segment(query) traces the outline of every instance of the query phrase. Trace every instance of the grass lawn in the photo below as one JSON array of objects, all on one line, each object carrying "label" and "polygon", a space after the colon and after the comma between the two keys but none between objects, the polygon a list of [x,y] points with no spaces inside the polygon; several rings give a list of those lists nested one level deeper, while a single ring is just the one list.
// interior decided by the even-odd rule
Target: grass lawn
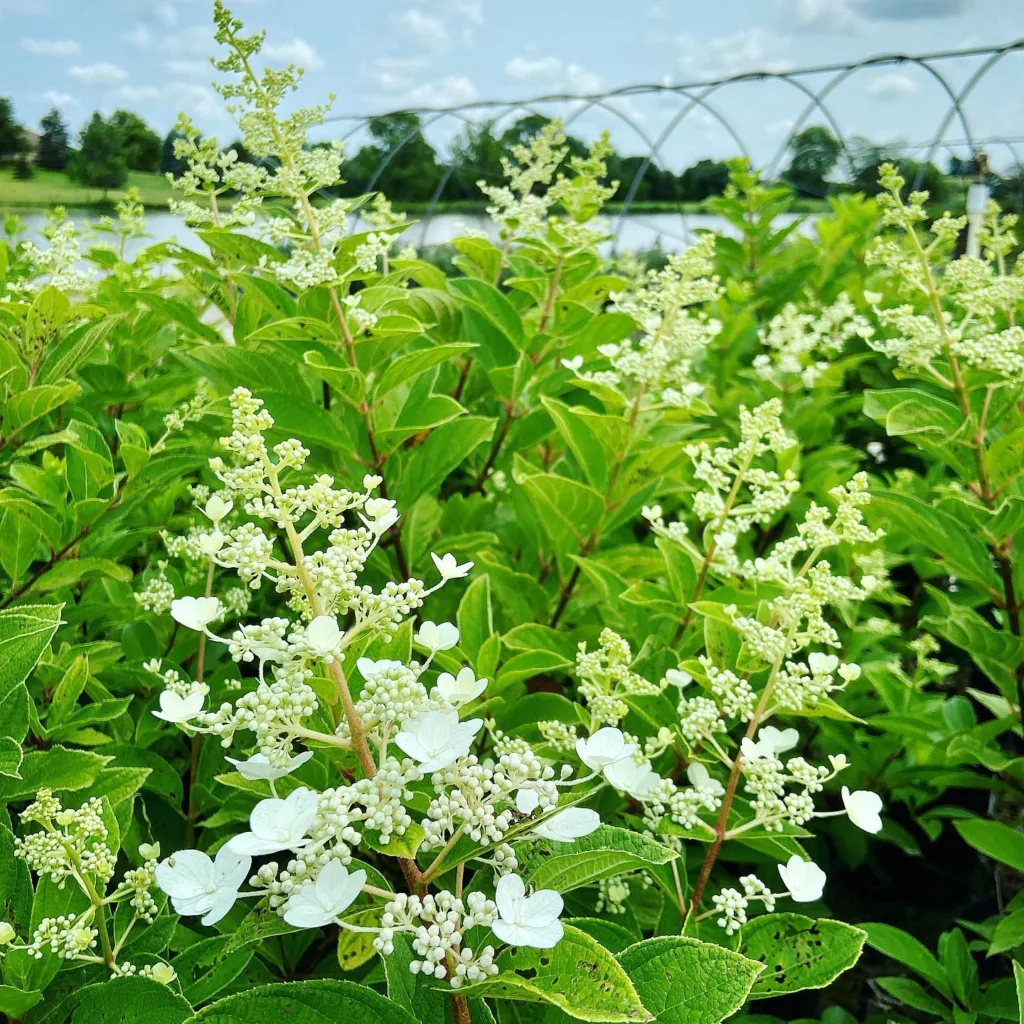
[{"label": "grass lawn", "polygon": [[[89,188],[71,180],[63,172],[35,169],[32,179],[18,180],[13,177],[13,168],[0,168],[0,211],[11,211],[53,207],[58,204],[73,207],[110,207],[126,193],[122,190],[111,190],[105,196],[102,190]],[[166,179],[158,173],[142,172],[129,172],[126,187],[134,186],[140,189],[144,206],[165,209],[173,191]]]}]

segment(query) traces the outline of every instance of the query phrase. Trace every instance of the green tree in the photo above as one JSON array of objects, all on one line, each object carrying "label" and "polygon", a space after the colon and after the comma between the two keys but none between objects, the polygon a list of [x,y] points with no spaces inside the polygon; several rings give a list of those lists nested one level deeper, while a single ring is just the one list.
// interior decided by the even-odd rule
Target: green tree
[{"label": "green tree", "polygon": [[15,119],[13,104],[8,97],[0,96],[0,158],[15,158],[27,148],[24,129]]},{"label": "green tree", "polygon": [[725,162],[702,159],[692,166],[684,170],[679,179],[679,197],[686,201],[697,202],[723,193],[729,180],[729,168]]},{"label": "green tree", "polygon": [[14,167],[14,177],[19,180],[27,180],[32,178],[34,172],[32,164],[25,153],[20,153],[16,160]]},{"label": "green tree", "polygon": [[57,108],[52,108],[48,114],[43,117],[40,123],[41,133],[35,156],[35,162],[39,167],[52,170],[65,170],[71,156],[68,128]]},{"label": "green tree", "polygon": [[844,145],[826,126],[809,126],[789,139],[789,149],[792,155],[784,176],[797,190],[808,195],[823,196],[829,191],[829,185],[825,177],[835,168]]},{"label": "green tree", "polygon": [[80,134],[78,151],[72,163],[72,176],[82,184],[107,190],[121,186],[126,181],[128,168],[124,155],[121,136],[116,126],[96,111]]},{"label": "green tree", "polygon": [[161,141],[158,135],[149,128],[142,119],[132,112],[118,109],[108,119],[120,136],[123,154],[127,168],[131,170],[155,172],[159,169],[161,160]]},{"label": "green tree", "polygon": [[181,176],[187,169],[187,161],[175,155],[174,146],[176,140],[185,138],[180,131],[171,130],[164,139],[161,148],[159,170],[162,174],[171,174],[176,178]]}]

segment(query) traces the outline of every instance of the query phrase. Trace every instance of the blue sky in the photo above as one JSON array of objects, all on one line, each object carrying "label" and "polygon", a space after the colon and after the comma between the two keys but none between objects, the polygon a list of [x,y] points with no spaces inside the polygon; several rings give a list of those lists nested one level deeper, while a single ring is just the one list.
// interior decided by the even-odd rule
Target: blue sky
[{"label": "blue sky", "polygon": [[[338,114],[379,112],[409,106],[448,105],[483,99],[521,99],[553,92],[586,93],[639,83],[684,84],[757,68],[784,69],[853,60],[884,52],[919,53],[1008,42],[1024,36],[1024,2],[1009,0],[631,0],[236,0],[235,11],[250,26],[268,29],[266,57],[273,62],[295,61],[308,69],[302,99],[312,104],[334,91]],[[229,141],[235,133],[209,83],[212,46],[209,0],[0,0],[0,93],[11,95],[21,121],[34,126],[50,106],[58,105],[76,129],[92,109],[133,108],[163,134],[180,108],[189,111],[203,128]],[[930,139],[949,104],[939,85],[920,68],[905,66],[859,72],[834,91],[829,105],[845,134],[914,141]],[[760,163],[769,160],[807,101],[795,88],[771,82],[730,87],[715,94],[713,104]],[[572,129],[586,138],[607,125],[620,152],[641,152],[687,101],[674,94],[662,93],[619,100],[611,105],[636,127],[610,112],[592,111],[579,118]],[[974,136],[1024,137],[1024,107],[1018,99],[1024,52],[1008,56],[972,95],[966,110]],[[703,156],[729,156],[738,146],[711,114],[697,106],[663,146],[664,160],[677,168]],[[975,58],[937,64],[957,88],[980,62]],[[442,147],[459,125],[446,117],[432,127],[432,140]],[[342,120],[323,134],[341,134],[351,126]],[[992,148],[996,164],[1005,164],[1008,150]],[[815,76],[803,80],[813,90],[828,80]],[[964,130],[955,123],[948,137],[961,138]]]}]

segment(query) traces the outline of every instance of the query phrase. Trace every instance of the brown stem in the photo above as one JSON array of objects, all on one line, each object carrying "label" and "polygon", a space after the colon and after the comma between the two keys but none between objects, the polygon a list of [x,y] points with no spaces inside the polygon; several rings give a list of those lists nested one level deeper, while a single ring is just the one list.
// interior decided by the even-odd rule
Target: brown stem
[{"label": "brown stem", "polygon": [[[729,814],[733,803],[741,771],[742,757],[741,750],[737,750],[733,761],[720,812],[715,827],[715,837],[706,854],[691,899],[691,913],[695,916],[714,865],[726,834]],[[771,693],[788,644],[789,636],[787,642],[773,664],[768,678],[745,734],[745,738],[752,739],[766,710]],[[814,559],[813,552],[798,575],[802,576]],[[774,617],[770,625],[774,629],[775,622]],[[744,678],[748,677],[750,673],[745,673]]]},{"label": "brown stem", "polygon": [[556,627],[562,616],[571,598],[581,573],[581,567],[577,562],[569,578],[561,588],[559,601],[553,614],[549,624],[551,628]]},{"label": "brown stem", "polygon": [[538,333],[543,333],[546,331],[553,309],[560,281],[563,265],[563,261],[560,256],[556,262],[546,300],[538,326]]},{"label": "brown stem", "polygon": [[452,1011],[454,1024],[471,1024],[471,1018],[467,1001],[466,996],[454,995],[449,996]]},{"label": "brown stem", "polygon": [[505,405],[505,414],[504,419],[496,435],[486,461],[470,488],[468,494],[476,492],[483,493],[484,485],[496,461],[502,446],[508,434],[515,415],[515,406],[510,402]]},{"label": "brown stem", "polygon": [[472,356],[467,356],[463,364],[456,387],[452,394],[453,399],[456,401],[460,400],[467,382],[470,371],[473,364]]}]

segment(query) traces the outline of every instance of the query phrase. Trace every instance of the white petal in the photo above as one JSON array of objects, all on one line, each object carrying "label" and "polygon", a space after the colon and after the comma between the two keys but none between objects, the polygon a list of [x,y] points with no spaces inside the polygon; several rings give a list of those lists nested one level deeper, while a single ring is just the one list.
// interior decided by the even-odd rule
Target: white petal
[{"label": "white petal", "polygon": [[553,890],[539,890],[524,901],[521,913],[521,918],[531,926],[542,926],[550,924],[558,918],[562,912],[564,905],[561,895]]},{"label": "white petal", "polygon": [[207,886],[214,882],[214,864],[209,856],[198,850],[182,850],[157,865],[155,876],[159,888],[169,896],[182,899],[193,898],[206,891]]},{"label": "white petal", "polygon": [[248,876],[251,868],[251,858],[232,850],[228,850],[226,844],[219,849],[214,860],[214,880],[218,887],[231,887],[237,890]]},{"label": "white petal", "polygon": [[539,803],[539,796],[535,790],[531,789],[521,789],[517,792],[515,803],[518,811],[522,814],[527,815],[531,814],[535,810]]},{"label": "white petal", "polygon": [[501,877],[496,886],[495,902],[499,913],[505,921],[513,921],[517,918],[519,909],[526,891],[525,882],[516,874],[506,874]]}]

